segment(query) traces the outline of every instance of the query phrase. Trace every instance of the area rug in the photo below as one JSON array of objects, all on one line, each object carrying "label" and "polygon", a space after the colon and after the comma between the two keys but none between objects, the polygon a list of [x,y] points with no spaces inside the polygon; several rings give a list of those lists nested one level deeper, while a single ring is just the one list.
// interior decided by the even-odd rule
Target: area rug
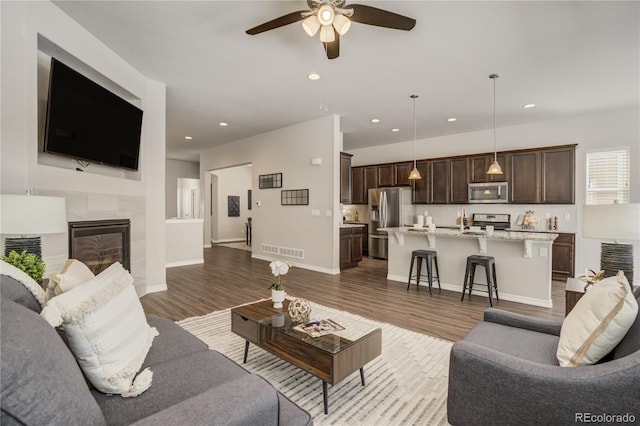
[{"label": "area rug", "polygon": [[[329,415],[324,415],[321,380],[251,344],[247,363],[243,365],[246,369],[265,378],[281,392],[313,415],[315,425],[446,425],[446,406],[449,354],[453,343],[384,323],[376,322],[351,314],[312,303],[312,311],[318,308],[372,324],[382,329],[382,354],[365,366],[366,387],[361,386],[359,372],[355,373],[336,385],[329,387]],[[231,315],[228,309],[201,316],[186,319],[177,323],[207,343],[209,347],[223,353],[238,363],[242,364],[245,340],[231,332]]]}]

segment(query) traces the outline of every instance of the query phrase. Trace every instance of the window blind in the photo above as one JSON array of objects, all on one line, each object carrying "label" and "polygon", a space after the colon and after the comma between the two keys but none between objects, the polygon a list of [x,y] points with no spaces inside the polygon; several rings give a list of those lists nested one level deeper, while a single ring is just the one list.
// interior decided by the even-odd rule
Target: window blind
[{"label": "window blind", "polygon": [[629,203],[629,149],[618,149],[608,151],[588,152],[586,158],[586,204],[611,204],[616,200],[620,203]]}]

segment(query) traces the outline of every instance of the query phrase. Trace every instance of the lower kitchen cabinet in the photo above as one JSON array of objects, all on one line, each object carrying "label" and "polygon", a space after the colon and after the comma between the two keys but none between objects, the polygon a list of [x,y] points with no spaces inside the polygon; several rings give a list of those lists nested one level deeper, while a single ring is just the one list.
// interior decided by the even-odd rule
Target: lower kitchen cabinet
[{"label": "lower kitchen cabinet", "polygon": [[362,247],[363,245],[363,235],[364,227],[347,227],[345,228],[340,228],[340,270],[357,266],[363,257]]},{"label": "lower kitchen cabinet", "polygon": [[552,248],[552,280],[566,281],[570,277],[574,277],[575,259],[575,234],[571,233],[562,233],[554,240]]}]

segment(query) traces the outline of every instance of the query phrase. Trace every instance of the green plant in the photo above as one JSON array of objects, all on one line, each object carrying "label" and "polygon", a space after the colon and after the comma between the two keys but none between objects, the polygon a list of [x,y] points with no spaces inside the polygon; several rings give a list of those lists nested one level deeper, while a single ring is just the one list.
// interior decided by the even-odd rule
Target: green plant
[{"label": "green plant", "polygon": [[40,281],[45,271],[45,263],[40,257],[32,253],[28,253],[26,250],[19,253],[13,249],[7,256],[3,256],[2,260],[22,270],[36,281]]}]

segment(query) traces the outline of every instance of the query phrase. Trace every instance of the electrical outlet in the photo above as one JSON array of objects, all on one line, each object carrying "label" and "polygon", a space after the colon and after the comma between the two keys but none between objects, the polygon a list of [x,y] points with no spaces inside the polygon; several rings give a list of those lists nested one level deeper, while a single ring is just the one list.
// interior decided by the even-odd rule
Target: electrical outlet
[{"label": "electrical outlet", "polygon": [[545,217],[546,219],[550,219],[551,218],[551,214],[552,213],[549,212],[545,213]]},{"label": "electrical outlet", "polygon": [[548,249],[546,247],[542,247],[539,249],[539,253],[540,257],[547,257],[548,255]]},{"label": "electrical outlet", "polygon": [[332,211],[329,209],[327,209],[325,213],[327,217],[331,217],[332,215]]},{"label": "electrical outlet", "polygon": [[566,220],[570,220],[571,218],[571,214],[569,213],[565,213],[564,215],[564,219]]}]

